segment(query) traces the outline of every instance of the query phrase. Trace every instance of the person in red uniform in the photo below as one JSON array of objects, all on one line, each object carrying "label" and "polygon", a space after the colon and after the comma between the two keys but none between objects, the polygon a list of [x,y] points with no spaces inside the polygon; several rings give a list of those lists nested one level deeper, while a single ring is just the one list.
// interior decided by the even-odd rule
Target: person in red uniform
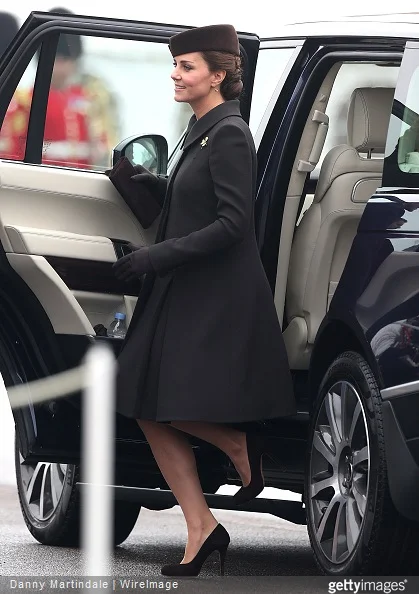
[{"label": "person in red uniform", "polygon": [[52,165],[60,165],[64,163],[67,166],[79,168],[90,168],[94,163],[94,144],[90,137],[88,121],[88,99],[81,86],[73,82],[74,78],[77,73],[77,62],[82,50],[80,36],[61,34],[59,40],[52,76],[47,108],[44,135],[43,158],[41,162]]},{"label": "person in red uniform", "polygon": [[[88,169],[94,165],[95,143],[91,137],[88,122],[88,108],[89,100],[81,85],[74,83],[77,72],[77,62],[82,52],[82,46],[80,37],[76,35],[61,34],[59,40],[54,64],[48,101],[44,133],[43,154],[42,162],[46,164]],[[9,106],[0,134],[0,157],[15,160],[22,160],[24,156],[32,94],[32,90],[17,89]]]}]

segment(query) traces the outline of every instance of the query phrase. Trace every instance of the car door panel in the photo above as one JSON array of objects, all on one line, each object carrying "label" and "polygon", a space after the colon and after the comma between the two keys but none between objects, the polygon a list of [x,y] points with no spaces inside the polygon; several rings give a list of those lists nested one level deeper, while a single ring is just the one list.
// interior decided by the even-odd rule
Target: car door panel
[{"label": "car door panel", "polygon": [[59,168],[51,168],[11,162],[2,162],[0,166],[0,191],[2,197],[0,205],[0,239],[6,252],[11,251],[10,241],[4,231],[4,226],[18,226],[67,232],[90,236],[108,237],[122,239],[146,245],[152,241],[158,224],[157,219],[148,230],[143,229],[105,174]]},{"label": "car door panel", "polygon": [[[111,266],[116,259],[115,240],[130,241],[140,245],[153,242],[158,220],[145,231],[105,174],[2,161],[0,165],[0,234],[5,255],[11,267],[29,289],[29,298],[41,307],[49,322],[54,335],[64,337],[60,345],[69,344],[70,336],[95,336],[94,326],[99,323],[108,328],[116,311],[125,311],[129,325],[140,288],[140,282],[122,283],[116,279]],[[75,395],[71,405],[63,402],[53,406],[61,411],[45,421],[46,412],[39,406],[28,406],[15,414],[22,450],[29,459],[53,460],[57,454],[64,460],[63,437],[71,460],[79,443],[80,409],[73,404],[80,399]],[[69,367],[68,350],[61,347],[61,365],[65,368]],[[80,342],[79,360],[89,345],[89,341]],[[43,362],[48,368],[52,367],[52,360],[48,358]],[[24,372],[17,375],[24,380]],[[12,375],[9,381],[17,381]],[[28,319],[30,328],[33,320]]]},{"label": "car door panel", "polygon": [[115,252],[112,241],[105,237],[95,236],[91,236],[49,229],[41,229],[33,227],[27,227],[12,225],[5,225],[5,231],[14,253],[61,257],[65,258],[88,259],[106,262],[115,262]]},{"label": "car door panel", "polygon": [[20,254],[8,254],[8,260],[12,267],[26,283],[41,304],[49,319],[56,333],[73,334],[94,334],[93,328],[76,300],[66,285],[44,257],[39,256]]},{"label": "car door panel", "polygon": [[[118,282],[113,275],[112,264],[116,259],[114,244],[110,237],[143,245],[151,243],[158,221],[147,230],[143,229],[106,176],[102,174],[50,168],[47,175],[44,167],[3,162],[1,181],[3,200],[0,206],[0,232],[2,243],[10,264],[26,283],[42,304],[57,333],[76,334],[85,333],[94,334],[93,326],[98,322],[108,326],[113,318],[112,308],[116,300],[121,308],[125,309],[124,292],[138,294],[139,284],[127,285]],[[82,307],[71,292],[78,289],[93,293],[92,299],[82,298]],[[100,321],[93,304],[99,302],[103,305],[106,300],[109,305],[104,309],[106,316]],[[19,174],[19,184],[13,181]],[[82,308],[87,305],[87,312]]]}]

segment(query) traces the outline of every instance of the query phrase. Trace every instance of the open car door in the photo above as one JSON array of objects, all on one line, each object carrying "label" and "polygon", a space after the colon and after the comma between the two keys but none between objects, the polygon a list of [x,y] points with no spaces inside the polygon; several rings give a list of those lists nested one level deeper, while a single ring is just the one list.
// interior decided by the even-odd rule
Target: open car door
[{"label": "open car door", "polygon": [[[2,58],[0,65],[0,293],[0,370],[7,386],[34,380],[78,365],[89,346],[97,340],[109,341],[117,352],[121,341],[96,334],[97,329],[109,326],[116,312],[124,312],[129,323],[139,290],[139,283],[121,284],[114,277],[111,264],[121,255],[125,243],[147,244],[153,242],[159,218],[147,229],[143,228],[104,173],[112,164],[112,149],[125,137],[156,133],[166,138],[170,155],[191,115],[190,107],[173,101],[172,60],[167,46],[169,38],[188,27],[102,18],[34,12],[28,18]],[[77,463],[79,458],[81,406],[80,394],[35,405],[31,403],[29,389],[27,406],[13,411],[22,455],[29,461],[55,461]],[[259,42],[257,35],[239,34],[244,66],[243,117],[248,121]],[[126,459],[128,438],[134,434],[136,423],[118,416],[117,458]]]}]

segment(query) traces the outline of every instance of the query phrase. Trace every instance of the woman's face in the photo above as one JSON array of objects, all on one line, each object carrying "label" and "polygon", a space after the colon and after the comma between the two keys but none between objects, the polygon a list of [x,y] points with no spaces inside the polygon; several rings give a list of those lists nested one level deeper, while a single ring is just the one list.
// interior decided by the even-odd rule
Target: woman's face
[{"label": "woman's face", "polygon": [[206,63],[200,52],[194,52],[177,56],[174,59],[174,68],[171,77],[175,84],[175,101],[181,102],[196,103],[207,97],[213,91],[213,87],[217,87],[224,78],[223,72],[210,72]]}]

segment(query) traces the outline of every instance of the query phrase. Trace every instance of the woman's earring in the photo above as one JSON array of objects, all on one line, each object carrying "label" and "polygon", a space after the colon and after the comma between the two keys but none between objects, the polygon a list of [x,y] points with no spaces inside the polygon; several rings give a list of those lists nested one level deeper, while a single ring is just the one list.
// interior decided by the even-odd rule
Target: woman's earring
[{"label": "woman's earring", "polygon": [[214,90],[217,92],[219,92],[219,89],[215,87],[214,86]]}]

